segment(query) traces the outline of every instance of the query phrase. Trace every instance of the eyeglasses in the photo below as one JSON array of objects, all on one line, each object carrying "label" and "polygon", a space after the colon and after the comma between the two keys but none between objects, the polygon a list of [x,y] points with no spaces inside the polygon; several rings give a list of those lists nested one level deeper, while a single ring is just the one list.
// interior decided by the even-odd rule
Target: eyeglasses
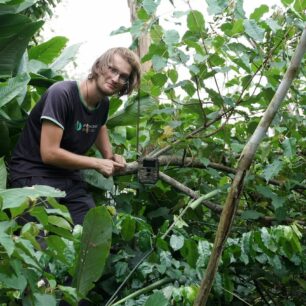
[{"label": "eyeglasses", "polygon": [[129,75],[123,74],[121,74],[119,70],[110,65],[108,65],[108,69],[110,73],[112,76],[113,77],[117,77],[118,75],[118,83],[121,83],[119,84],[124,85],[128,83],[129,81]]}]

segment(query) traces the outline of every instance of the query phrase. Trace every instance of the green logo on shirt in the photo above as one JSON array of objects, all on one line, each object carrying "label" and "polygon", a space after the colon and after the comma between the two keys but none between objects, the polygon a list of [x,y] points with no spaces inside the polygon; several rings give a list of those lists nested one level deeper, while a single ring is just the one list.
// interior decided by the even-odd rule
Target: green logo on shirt
[{"label": "green logo on shirt", "polygon": [[77,121],[75,125],[75,130],[77,131],[81,131],[82,129],[82,123],[79,121]]},{"label": "green logo on shirt", "polygon": [[88,133],[92,133],[96,132],[98,128],[98,124],[94,124],[84,123],[84,124],[79,121],[76,121],[75,126],[75,130],[78,132],[85,132],[86,134]]}]

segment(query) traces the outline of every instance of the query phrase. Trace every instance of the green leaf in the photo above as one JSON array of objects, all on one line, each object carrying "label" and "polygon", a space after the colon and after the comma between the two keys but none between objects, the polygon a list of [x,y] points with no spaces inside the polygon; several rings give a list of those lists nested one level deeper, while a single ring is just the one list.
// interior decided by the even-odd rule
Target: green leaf
[{"label": "green leaf", "polygon": [[103,272],[105,263],[110,251],[112,231],[112,220],[106,208],[102,206],[93,208],[86,214],[84,221],[80,250],[74,276],[74,285],[80,294],[85,297],[90,289],[93,288],[94,284],[101,276]]},{"label": "green leaf", "polygon": [[147,13],[145,9],[141,8],[137,11],[137,16],[140,20],[144,21],[148,21],[150,18],[150,14]]},{"label": "green leaf", "polygon": [[5,190],[0,190],[0,196],[3,200],[2,210],[9,208],[14,208],[18,207],[30,199],[35,199],[39,197],[64,197],[66,193],[59,190],[49,186],[35,185],[31,187],[17,188],[13,188]]},{"label": "green leaf", "polygon": [[283,141],[282,145],[284,149],[284,155],[289,158],[292,158],[296,153],[296,142],[297,142],[296,138],[287,138]]},{"label": "green leaf", "polygon": [[172,46],[178,43],[180,38],[179,33],[175,30],[169,30],[164,33],[164,40],[165,42],[168,46]]},{"label": "green leaf", "polygon": [[16,72],[20,62],[23,54],[25,51],[27,46],[33,35],[43,25],[43,21],[33,22],[28,18],[24,16],[14,15],[2,15],[0,21],[0,77],[10,77]]},{"label": "green leaf", "polygon": [[56,306],[57,303],[56,302],[55,296],[47,294],[45,294],[35,293],[34,295],[35,301],[35,305],[54,306]]},{"label": "green leaf", "polygon": [[295,6],[293,6],[295,10],[299,13],[304,14],[305,17],[306,3],[306,1],[304,0],[295,0],[294,5]]},{"label": "green leaf", "polygon": [[82,171],[84,178],[84,180],[91,185],[101,189],[104,190],[111,191],[114,185],[113,177],[106,178],[100,173],[92,169],[91,169],[82,170]]},{"label": "green leaf", "polygon": [[152,81],[153,84],[158,86],[161,87],[167,82],[167,76],[165,74],[161,73],[157,73],[155,74],[151,77]]},{"label": "green leaf", "polygon": [[153,43],[155,44],[159,44],[162,38],[163,34],[163,29],[160,25],[156,24],[152,27],[151,27],[150,31],[150,35]]},{"label": "green leaf", "polygon": [[[10,78],[7,82],[1,83],[0,84],[0,108],[2,107],[11,101],[15,98],[22,95],[23,97],[26,93],[27,88],[27,84],[29,83],[30,78],[28,74],[26,73],[21,73],[23,74],[19,74],[14,78]],[[0,65],[1,67],[1,62]]]},{"label": "green leaf", "polygon": [[60,55],[62,51],[65,47],[68,40],[66,37],[60,36],[56,36],[46,42],[43,43],[39,45],[33,47],[29,49],[28,53],[29,59],[33,59],[38,60],[46,64],[50,64]]},{"label": "green leaf", "polygon": [[275,242],[272,236],[267,229],[267,228],[264,227],[260,229],[262,242],[263,242],[265,246],[268,250],[272,252],[276,252],[278,250],[278,246]]},{"label": "green leaf", "polygon": [[256,41],[258,42],[262,42],[264,37],[264,29],[259,26],[258,25],[255,20],[244,20],[243,24],[245,29],[246,34],[248,35]]},{"label": "green leaf", "polygon": [[206,0],[206,2],[208,6],[208,13],[211,15],[215,15],[223,13],[224,10],[227,6],[228,5],[228,1],[226,0]]},{"label": "green leaf", "polygon": [[71,230],[71,226],[63,217],[51,215],[52,216],[48,216],[48,223],[56,226],[67,230]]},{"label": "green leaf", "polygon": [[196,268],[196,264],[198,257],[197,245],[195,241],[191,239],[185,239],[184,244],[184,245],[180,250],[180,251],[182,255],[186,260],[189,265],[193,268]]},{"label": "green leaf", "polygon": [[275,196],[274,198],[273,196],[272,203],[272,204],[275,210],[282,208],[283,208],[285,201],[286,203],[286,198],[284,197]]},{"label": "green leaf", "polygon": [[273,19],[271,18],[266,20],[266,24],[269,26],[273,33],[275,33],[279,30],[281,30],[281,26]]},{"label": "green leaf", "polygon": [[256,8],[252,14],[250,15],[250,19],[254,19],[255,21],[259,21],[264,14],[268,12],[269,12],[269,7],[266,5],[261,5],[260,7]]},{"label": "green leaf", "polygon": [[48,246],[47,251],[49,253],[57,259],[60,260],[66,264],[71,264],[71,263],[67,257],[66,254],[67,247],[65,243],[61,237],[53,235],[48,235],[46,239],[47,245]]},{"label": "green leaf", "polygon": [[192,12],[191,10],[187,17],[187,23],[188,29],[192,32],[197,32],[195,33],[201,32],[199,33],[204,32],[205,28],[205,21],[203,16],[202,13],[196,10],[193,10]]},{"label": "green leaf", "polygon": [[152,60],[152,64],[155,70],[158,71],[159,71],[166,67],[167,63],[167,59],[166,59],[162,57],[157,55],[153,55]]},{"label": "green leaf", "polygon": [[113,96],[110,99],[109,107],[109,111],[108,116],[111,117],[119,108],[122,104],[123,102],[120,98]]},{"label": "green leaf", "polygon": [[184,237],[182,236],[178,236],[173,234],[170,239],[170,245],[174,251],[176,251],[182,248],[184,244]]},{"label": "green leaf", "polygon": [[60,71],[61,70],[68,64],[75,59],[75,57],[81,45],[81,43],[79,43],[70,46],[66,48],[65,49],[57,59],[50,67],[51,68],[56,71]]},{"label": "green leaf", "polygon": [[30,214],[30,215],[34,217],[43,225],[47,225],[48,223],[48,214],[46,212],[45,208],[41,206],[37,206],[33,208],[32,207]]},{"label": "green leaf", "polygon": [[192,97],[196,91],[196,89],[191,81],[187,80],[180,83],[182,84],[181,86],[190,97]]},{"label": "green leaf", "polygon": [[276,159],[264,169],[263,173],[263,177],[268,181],[276,176],[281,171],[283,164],[281,160],[280,159]]},{"label": "green leaf", "polygon": [[224,274],[223,279],[223,285],[225,289],[226,289],[224,293],[225,297],[225,299],[227,302],[231,302],[233,299],[233,294],[232,294],[234,291],[234,284],[229,274]]},{"label": "green leaf", "polygon": [[1,157],[0,160],[0,190],[2,189],[6,189],[7,179],[7,172],[5,163],[4,158],[5,157]]},{"label": "green leaf", "polygon": [[287,6],[293,3],[295,0],[281,0],[281,1],[284,6]]},{"label": "green leaf", "polygon": [[25,277],[22,275],[17,275],[14,273],[7,274],[5,273],[0,272],[0,280],[1,286],[5,287],[3,288],[8,288],[20,290],[21,294],[24,291],[27,285],[27,281]]},{"label": "green leaf", "polygon": [[263,217],[263,214],[258,212],[254,210],[246,210],[241,214],[241,218],[248,220],[255,220],[261,217],[262,215]]},{"label": "green leaf", "polygon": [[64,295],[64,300],[71,304],[72,305],[77,305],[78,303],[78,298],[76,289],[72,287],[66,286],[64,286],[58,285],[58,287]]},{"label": "green leaf", "polygon": [[138,244],[141,251],[146,252],[152,247],[152,242],[151,235],[150,231],[146,230],[141,230],[143,231],[138,232]]},{"label": "green leaf", "polygon": [[[135,125],[137,121],[138,115],[138,101],[136,97],[133,101],[132,101],[125,107],[121,110],[117,112],[107,120],[107,125],[110,129],[116,126],[120,126]],[[155,105],[154,101],[151,97],[147,96],[143,97],[140,97],[140,116],[144,116],[143,115],[148,113],[153,109]]]},{"label": "green leaf", "polygon": [[235,3],[235,11],[234,9],[235,16],[237,19],[240,18],[245,18],[245,12],[243,8],[244,0],[236,0]]},{"label": "green leaf", "polygon": [[19,13],[35,4],[38,0],[28,0],[24,1],[18,0],[20,1],[4,1],[7,3],[3,4],[0,4],[0,15],[4,14]]},{"label": "green leaf", "polygon": [[143,7],[149,15],[150,15],[154,14],[158,6],[160,1],[148,0],[143,0]]},{"label": "green leaf", "polygon": [[123,240],[128,241],[132,240],[134,238],[136,226],[136,223],[134,218],[128,215],[126,215],[122,221],[121,228],[121,235],[123,239]]},{"label": "green leaf", "polygon": [[159,291],[153,294],[149,297],[144,305],[145,306],[166,306],[168,305],[168,301],[162,292]]},{"label": "green leaf", "polygon": [[4,248],[8,256],[10,257],[13,253],[15,249],[15,245],[12,239],[12,237],[4,233],[1,233],[0,236],[0,243]]}]

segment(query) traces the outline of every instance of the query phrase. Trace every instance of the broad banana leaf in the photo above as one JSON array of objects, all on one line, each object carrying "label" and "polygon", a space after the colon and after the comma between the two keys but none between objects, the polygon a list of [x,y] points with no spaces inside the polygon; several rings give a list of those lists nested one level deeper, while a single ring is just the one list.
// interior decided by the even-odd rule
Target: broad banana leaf
[{"label": "broad banana leaf", "polygon": [[69,40],[65,37],[61,36],[56,36],[46,42],[43,43],[39,45],[33,47],[28,51],[29,59],[33,59],[37,60],[46,64],[50,64],[60,55],[62,51],[65,47],[68,41]]},{"label": "broad banana leaf", "polygon": [[70,46],[64,49],[64,50],[58,58],[51,64],[50,68],[55,71],[59,71],[63,69],[65,66],[73,61],[81,45],[81,43],[79,43]]},{"label": "broad banana leaf", "polygon": [[89,291],[93,288],[94,284],[102,275],[107,257],[108,257],[111,245],[112,225],[112,220],[106,208],[102,206],[99,206],[90,210],[85,217],[81,241],[81,245],[73,282],[74,286],[81,295],[83,297],[85,297]]},{"label": "broad banana leaf", "polygon": [[18,13],[30,7],[38,1],[39,0],[26,0],[28,1],[22,0],[18,0],[12,1],[10,0],[6,1],[4,0],[0,5],[0,15],[7,14],[11,14]]},{"label": "broad banana leaf", "polygon": [[9,79],[7,82],[1,83],[0,84],[0,108],[11,101],[18,96],[24,97],[20,100],[24,100],[23,99],[26,94],[27,89],[27,85],[30,81],[30,77],[27,73],[23,73],[18,75],[14,78]]},{"label": "broad banana leaf", "polygon": [[17,70],[23,54],[27,48],[28,44],[32,37],[38,30],[43,24],[43,21],[33,22],[27,16],[17,15],[8,14],[6,15],[2,15],[0,19],[0,78],[10,77],[15,74]]}]

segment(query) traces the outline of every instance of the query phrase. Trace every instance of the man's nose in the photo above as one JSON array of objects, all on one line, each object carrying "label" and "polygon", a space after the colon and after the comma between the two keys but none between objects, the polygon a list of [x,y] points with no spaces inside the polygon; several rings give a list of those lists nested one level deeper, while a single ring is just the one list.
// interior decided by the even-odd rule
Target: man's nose
[{"label": "man's nose", "polygon": [[113,75],[112,76],[112,80],[116,82],[119,82],[120,75],[119,74],[115,74]]}]

